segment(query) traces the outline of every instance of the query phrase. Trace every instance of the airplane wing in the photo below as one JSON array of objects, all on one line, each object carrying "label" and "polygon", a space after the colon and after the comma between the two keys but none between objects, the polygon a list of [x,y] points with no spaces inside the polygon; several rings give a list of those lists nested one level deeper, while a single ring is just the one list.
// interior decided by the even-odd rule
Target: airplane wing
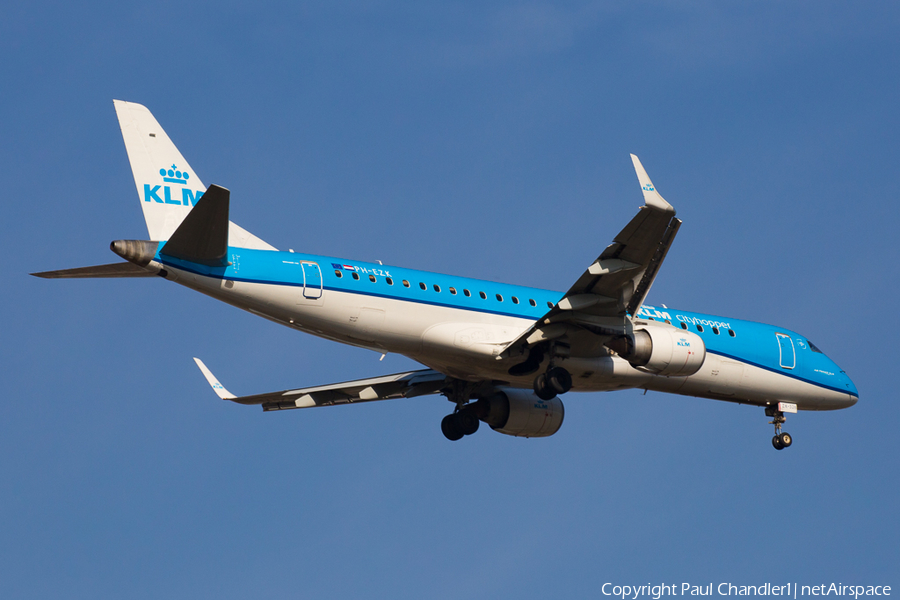
[{"label": "airplane wing", "polygon": [[445,375],[430,369],[420,370],[340,383],[238,397],[227,391],[199,358],[193,359],[215,392],[221,399],[247,405],[262,405],[264,411],[280,410],[383,400],[405,397],[412,397],[437,393],[447,384]]},{"label": "airplane wing", "polygon": [[578,279],[558,303],[504,350],[500,358],[523,354],[529,347],[567,334],[574,327],[588,330],[601,335],[615,335],[623,333],[626,327],[626,316],[637,315],[682,222],[675,217],[675,210],[657,191],[637,157],[632,153],[631,157],[643,192],[645,204],[614,240]]}]

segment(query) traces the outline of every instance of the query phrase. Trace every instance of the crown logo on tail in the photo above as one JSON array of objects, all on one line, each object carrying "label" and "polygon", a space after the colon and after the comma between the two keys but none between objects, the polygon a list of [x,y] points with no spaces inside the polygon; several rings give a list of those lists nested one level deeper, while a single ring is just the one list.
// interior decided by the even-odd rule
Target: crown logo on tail
[{"label": "crown logo on tail", "polygon": [[173,164],[170,169],[162,168],[158,171],[165,182],[175,183],[185,185],[190,175],[185,171],[184,172],[177,170],[177,166]]}]

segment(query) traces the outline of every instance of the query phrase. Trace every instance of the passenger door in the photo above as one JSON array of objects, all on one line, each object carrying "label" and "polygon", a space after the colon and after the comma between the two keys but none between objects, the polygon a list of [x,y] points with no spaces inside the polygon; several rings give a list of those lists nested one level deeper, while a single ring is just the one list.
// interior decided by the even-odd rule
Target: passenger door
[{"label": "passenger door", "polygon": [[795,349],[792,338],[788,335],[781,333],[775,333],[779,346],[779,363],[782,368],[789,369],[793,369],[796,364],[796,358]]},{"label": "passenger door", "polygon": [[312,299],[319,299],[322,295],[322,287],[323,287],[321,270],[317,263],[303,262],[302,265],[304,276],[304,289],[303,294],[305,298]]}]

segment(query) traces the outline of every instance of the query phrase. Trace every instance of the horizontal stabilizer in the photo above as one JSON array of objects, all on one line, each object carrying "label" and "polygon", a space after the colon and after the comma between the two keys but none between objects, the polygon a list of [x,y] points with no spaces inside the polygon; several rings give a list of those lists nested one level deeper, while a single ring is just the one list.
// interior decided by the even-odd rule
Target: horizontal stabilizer
[{"label": "horizontal stabilizer", "polygon": [[217,185],[210,185],[196,205],[188,214],[160,251],[160,254],[191,262],[212,266],[227,266],[228,229],[230,191]]},{"label": "horizontal stabilizer", "polygon": [[36,273],[32,273],[33,276],[50,279],[81,278],[120,278],[151,277],[157,274],[130,262],[125,262],[61,270],[49,271]]}]

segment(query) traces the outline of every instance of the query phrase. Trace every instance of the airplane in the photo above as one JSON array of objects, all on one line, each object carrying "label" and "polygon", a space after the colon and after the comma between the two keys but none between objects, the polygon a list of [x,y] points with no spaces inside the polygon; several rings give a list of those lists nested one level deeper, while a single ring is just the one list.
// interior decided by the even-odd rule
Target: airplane
[{"label": "airplane", "polygon": [[149,110],[138,103],[114,101],[150,240],[116,240],[109,248],[126,262],[37,273],[42,279],[160,277],[298,331],[378,352],[402,354],[423,365],[423,369],[344,382],[244,396],[231,394],[198,357],[193,360],[220,399],[273,411],[442,394],[454,405],[453,411],[441,420],[441,431],[451,442],[476,433],[481,422],[502,434],[527,438],[553,436],[562,426],[565,408],[559,396],[569,393],[643,389],[763,407],[774,428],[773,446],[779,451],[792,445],[792,436],[781,429],[787,415],[802,410],[837,410],[855,405],[860,394],[848,375],[803,335],[783,327],[651,305],[644,303],[682,222],[654,186],[638,157],[631,155],[645,204],[565,293],[314,254],[281,251],[229,220],[230,191],[215,184],[205,187]]}]

